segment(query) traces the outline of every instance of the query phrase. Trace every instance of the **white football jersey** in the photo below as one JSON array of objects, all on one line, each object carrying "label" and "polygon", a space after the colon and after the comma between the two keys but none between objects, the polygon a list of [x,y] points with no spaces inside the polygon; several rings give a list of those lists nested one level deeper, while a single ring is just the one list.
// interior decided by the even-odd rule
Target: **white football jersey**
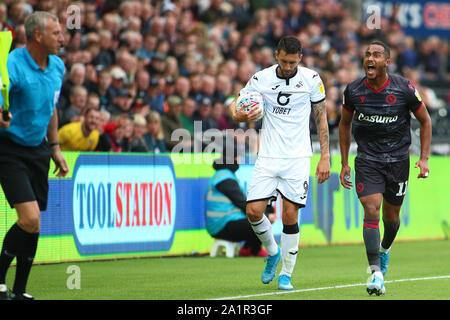
[{"label": "white football jersey", "polygon": [[253,75],[242,90],[253,90],[262,94],[265,99],[265,107],[260,138],[259,150],[258,155],[263,157],[286,158],[311,157],[312,152],[309,123],[310,125],[311,103],[315,103],[325,100],[325,94],[324,86],[320,77],[317,72],[307,68],[298,66],[296,74],[289,78],[282,78],[278,77],[276,71],[278,66],[277,64],[260,71]]}]

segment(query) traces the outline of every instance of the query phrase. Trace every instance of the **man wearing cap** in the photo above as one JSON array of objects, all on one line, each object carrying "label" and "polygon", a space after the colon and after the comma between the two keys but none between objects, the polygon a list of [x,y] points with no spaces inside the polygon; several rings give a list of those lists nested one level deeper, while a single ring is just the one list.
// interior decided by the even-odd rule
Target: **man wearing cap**
[{"label": "man wearing cap", "polygon": [[210,97],[206,96],[204,96],[200,101],[198,105],[198,110],[195,111],[193,117],[193,121],[200,121],[201,123],[202,132],[204,132],[209,129],[215,128],[219,128],[216,122],[211,118],[211,112],[213,101]]},{"label": "man wearing cap", "polygon": [[155,52],[148,67],[148,71],[153,75],[157,75],[161,76],[164,74],[167,56],[167,55],[161,52]]},{"label": "man wearing cap", "polygon": [[113,104],[106,109],[111,113],[112,117],[113,116],[125,113],[131,114],[131,106],[134,98],[132,94],[126,89],[122,88],[117,91],[117,92],[113,100]]},{"label": "man wearing cap", "polygon": [[120,89],[124,86],[127,76],[125,72],[122,68],[118,67],[114,67],[111,71],[111,83],[110,90],[112,93],[114,97]]},{"label": "man wearing cap", "polygon": [[151,77],[150,80],[149,86],[147,90],[146,104],[149,104],[151,110],[154,110],[161,114],[161,115],[165,113],[164,102],[166,97],[164,92],[165,80],[164,78]]}]

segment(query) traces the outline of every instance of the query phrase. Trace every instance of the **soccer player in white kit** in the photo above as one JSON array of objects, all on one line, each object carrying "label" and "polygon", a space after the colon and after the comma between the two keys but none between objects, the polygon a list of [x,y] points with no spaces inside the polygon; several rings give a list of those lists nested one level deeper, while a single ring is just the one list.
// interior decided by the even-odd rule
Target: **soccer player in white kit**
[{"label": "soccer player in white kit", "polygon": [[[309,123],[311,111],[317,127],[320,144],[321,155],[315,174],[319,184],[327,180],[330,174],[329,137],[325,101],[325,90],[319,74],[311,69],[299,66],[302,56],[302,45],[296,37],[286,36],[279,41],[275,56],[278,63],[254,74],[248,81],[243,90],[257,91],[263,95],[265,103],[258,155],[248,187],[246,213],[254,231],[268,251],[268,256],[261,280],[266,284],[274,279],[280,259],[282,266],[278,279],[278,288],[282,290],[292,290],[291,278],[297,256],[300,236],[298,222],[298,212],[306,203],[309,184],[310,162],[312,152]],[[277,244],[273,236],[271,224],[264,214],[268,201],[275,198],[279,193],[282,198],[282,215],[283,231],[281,237],[281,249]],[[240,122],[255,121],[262,113],[256,106],[248,110],[236,110],[236,98],[230,106],[230,111],[234,121]]]}]

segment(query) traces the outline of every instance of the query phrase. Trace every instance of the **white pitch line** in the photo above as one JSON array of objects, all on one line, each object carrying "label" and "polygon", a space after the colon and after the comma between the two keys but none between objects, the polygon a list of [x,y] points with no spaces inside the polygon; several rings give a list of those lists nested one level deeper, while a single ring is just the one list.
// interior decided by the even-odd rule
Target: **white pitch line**
[{"label": "white pitch line", "polygon": [[[331,286],[315,288],[302,289],[287,291],[277,291],[257,294],[226,297],[211,299],[206,300],[225,300],[242,299],[249,298],[266,296],[287,294],[314,291],[345,288],[351,287],[362,286],[366,285],[366,283],[359,283],[357,284],[351,284]],[[415,281],[428,280],[441,279],[450,278],[450,275],[443,276],[425,277],[420,278],[416,278],[402,279],[385,281],[384,283],[391,283],[400,282]]]}]

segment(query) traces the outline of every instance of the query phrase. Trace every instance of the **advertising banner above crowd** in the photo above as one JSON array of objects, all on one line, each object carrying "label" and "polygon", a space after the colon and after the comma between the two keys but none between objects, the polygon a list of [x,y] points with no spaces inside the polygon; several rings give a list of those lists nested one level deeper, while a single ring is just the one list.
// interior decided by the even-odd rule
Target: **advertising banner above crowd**
[{"label": "advertising banner above crowd", "polygon": [[450,2],[447,0],[435,0],[431,1],[423,0],[390,0],[386,1],[366,0],[363,3],[363,20],[367,23],[369,28],[376,28],[377,24],[377,15],[389,19],[395,14],[397,20],[400,24],[405,34],[413,36],[426,37],[434,35],[443,38],[450,39]]}]

